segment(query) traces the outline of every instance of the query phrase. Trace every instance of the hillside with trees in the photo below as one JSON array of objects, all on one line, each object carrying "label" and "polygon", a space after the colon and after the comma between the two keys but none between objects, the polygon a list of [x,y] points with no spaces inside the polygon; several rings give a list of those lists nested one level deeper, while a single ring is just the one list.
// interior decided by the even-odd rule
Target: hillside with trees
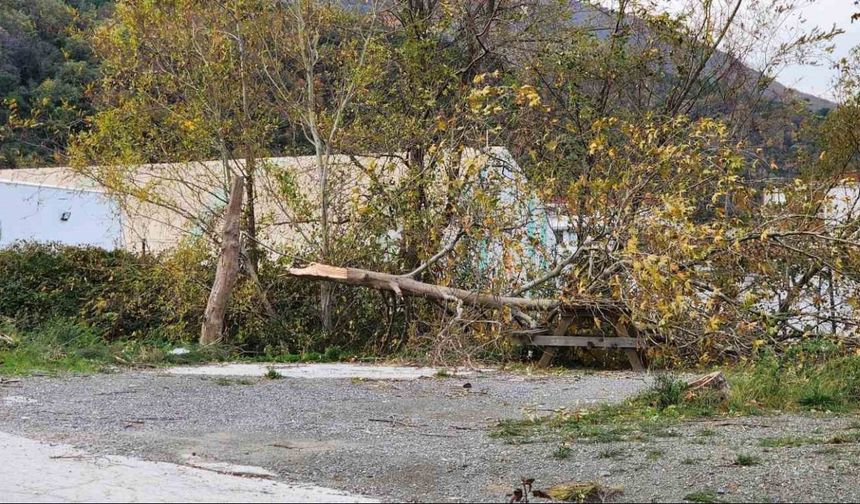
[{"label": "hillside with trees", "polygon": [[94,112],[90,88],[99,76],[99,64],[93,54],[85,33],[98,22],[108,17],[114,0],[8,0],[0,4],[0,95],[3,101],[0,111],[0,168],[50,165],[64,162],[68,143],[72,135],[86,128],[86,120]]},{"label": "hillside with trees", "polygon": [[[530,24],[532,28],[511,24],[505,41],[492,49],[492,68],[526,68],[531,62],[516,42],[515,30],[541,31],[539,41],[569,36],[581,42],[612,40],[617,49],[612,57],[625,66],[616,68],[618,82],[642,72],[641,89],[628,92],[626,97],[611,96],[617,107],[629,107],[636,111],[657,109],[657,101],[678,99],[661,95],[670,82],[686,72],[698,73],[695,105],[686,111],[695,116],[720,117],[739,113],[733,100],[743,100],[746,118],[733,118],[738,125],[737,135],[783,169],[785,177],[798,173],[798,155],[814,155],[816,148],[812,131],[834,103],[784,87],[775,78],[779,66],[786,63],[792,45],[785,43],[784,54],[767,54],[755,70],[745,65],[739,56],[751,53],[750,42],[767,31],[764,24],[759,34],[747,34],[747,40],[722,41],[717,51],[698,45],[697,34],[682,26],[684,14],[671,19],[646,4],[619,1],[616,5],[599,6],[576,0],[559,12],[541,3],[519,6],[532,14],[554,10],[559,17]],[[115,0],[16,0],[5,3],[0,13],[0,94],[4,101],[1,110],[0,148],[3,168],[59,165],[68,164],[68,146],[71,136],[86,129],[94,110],[93,86],[99,77],[100,61],[87,34],[111,16]],[[273,155],[287,155],[310,151],[302,136],[286,127],[268,151]],[[684,67],[695,59],[682,62],[680,58],[706,56],[702,70]],[[172,154],[163,152],[151,155],[153,161],[170,161]],[[806,45],[827,34],[819,32],[809,35]],[[636,66],[636,59],[649,58],[649,68]],[[367,11],[369,7],[358,3],[347,8]],[[688,106],[666,103],[667,110]],[[435,2],[424,6],[435,10]],[[582,69],[587,74],[598,69]],[[746,19],[749,24],[762,20]]]}]

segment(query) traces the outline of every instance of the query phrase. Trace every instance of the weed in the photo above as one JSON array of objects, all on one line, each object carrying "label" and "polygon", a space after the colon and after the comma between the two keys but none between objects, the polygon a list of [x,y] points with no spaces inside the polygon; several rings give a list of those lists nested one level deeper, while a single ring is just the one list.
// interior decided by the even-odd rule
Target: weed
[{"label": "weed", "polygon": [[572,449],[568,446],[564,445],[560,445],[552,454],[553,458],[560,460],[564,460],[569,458],[572,453]]},{"label": "weed", "polygon": [[796,362],[787,355],[780,358],[769,356],[760,359],[756,364],[735,370],[731,373],[730,380],[732,388],[729,409],[741,413],[756,413],[769,410],[808,410],[849,411],[860,407],[860,356],[834,357],[826,352],[815,354],[821,357],[809,362]]},{"label": "weed", "polygon": [[759,465],[761,462],[760,458],[752,455],[746,454],[737,454],[734,464],[738,466],[745,467]]},{"label": "weed", "polygon": [[338,346],[331,346],[326,348],[323,354],[323,359],[327,362],[336,362],[342,359],[344,353],[342,348]]},{"label": "weed", "polygon": [[684,393],[686,389],[686,382],[676,378],[669,374],[659,374],[647,395],[647,397],[653,406],[661,410],[663,410],[672,406],[677,406],[682,404],[684,399]]},{"label": "weed", "polygon": [[796,447],[820,443],[824,440],[814,438],[804,437],[785,436],[783,437],[773,437],[763,438],[759,440],[759,446],[770,448],[791,447]]},{"label": "weed", "polygon": [[535,421],[529,421],[503,420],[498,424],[496,429],[490,433],[490,437],[501,439],[509,443],[516,444],[526,441],[520,438],[525,438],[531,433],[531,428],[535,425]]},{"label": "weed", "polygon": [[[650,389],[620,404],[599,406],[592,409],[561,413],[539,420],[529,420],[520,427],[523,436],[536,429],[553,432],[569,439],[583,439],[598,442],[607,442],[625,440],[645,440],[647,436],[672,437],[678,433],[669,426],[686,420],[723,416],[751,415],[775,411],[802,411],[812,409],[835,411],[848,411],[860,409],[860,356],[839,357],[807,363],[803,367],[769,355],[752,365],[737,368],[726,372],[730,387],[727,394],[703,392],[688,398],[684,392],[685,382],[667,374],[660,375]],[[829,440],[805,438],[774,438],[761,441],[764,447],[798,446],[803,444],[826,443],[832,444],[860,442],[860,428],[855,428],[856,433],[846,432],[835,436]],[[705,444],[704,438],[716,435],[711,429],[703,429],[692,443]],[[509,430],[514,426],[508,422],[504,427]]]},{"label": "weed", "polygon": [[646,459],[650,461],[654,461],[658,460],[664,456],[665,452],[661,450],[652,450],[647,453],[646,458]]},{"label": "weed", "polygon": [[247,379],[237,379],[222,377],[214,379],[214,383],[221,386],[242,385],[251,385],[255,383],[253,380]]},{"label": "weed", "polygon": [[68,372],[95,372],[112,362],[110,348],[89,327],[57,319],[49,322],[34,330],[24,333],[13,332],[7,328],[3,331],[12,334],[16,344],[10,348],[0,351],[0,374],[24,375],[36,371],[45,373]]},{"label": "weed", "polygon": [[546,492],[554,501],[565,502],[604,502],[611,497],[622,493],[621,488],[606,487],[596,482],[572,482],[563,484],[556,485],[547,489]]},{"label": "weed", "polygon": [[444,368],[440,368],[435,374],[435,376],[439,378],[447,378],[452,376],[448,370]]},{"label": "weed", "polygon": [[622,449],[608,449],[602,451],[598,453],[598,458],[605,459],[618,459],[624,456],[626,452]]},{"label": "weed", "polygon": [[704,491],[699,491],[688,494],[684,497],[685,501],[697,503],[714,503],[719,502],[716,495],[713,491],[706,490]]},{"label": "weed", "polygon": [[827,444],[849,444],[856,443],[860,442],[860,432],[846,432],[837,434],[826,441]]},{"label": "weed", "polygon": [[269,366],[266,373],[265,372],[264,378],[271,380],[282,379],[283,377],[284,376],[273,367]]},{"label": "weed", "polygon": [[691,458],[686,458],[684,459],[680,462],[684,465],[695,465],[699,463],[701,459]]}]

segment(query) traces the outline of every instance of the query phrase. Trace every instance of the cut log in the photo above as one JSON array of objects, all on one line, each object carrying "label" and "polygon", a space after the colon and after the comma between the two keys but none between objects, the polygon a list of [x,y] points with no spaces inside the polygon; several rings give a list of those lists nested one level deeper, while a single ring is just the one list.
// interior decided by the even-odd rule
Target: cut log
[{"label": "cut log", "polygon": [[244,177],[236,176],[233,181],[229,202],[225,212],[220,256],[217,264],[215,280],[213,284],[204,314],[200,340],[200,345],[208,345],[218,341],[222,338],[224,319],[228,303],[237,279],[239,270],[240,244],[240,226],[244,189]]},{"label": "cut log", "polygon": [[[291,268],[288,273],[294,277],[335,282],[350,285],[393,291],[400,297],[410,295],[445,301],[458,301],[470,305],[476,305],[497,308],[509,307],[530,310],[550,310],[563,304],[557,299],[533,299],[521,297],[513,297],[474,292],[462,289],[442,286],[417,281],[408,276],[396,275],[354,268],[338,267],[324,264],[314,263],[304,268]],[[586,304],[590,306],[597,306],[596,302]]]},{"label": "cut log", "polygon": [[724,398],[727,397],[729,390],[729,383],[722,371],[716,371],[689,382],[688,381],[685,399],[689,400],[699,395],[705,391],[713,391]]}]

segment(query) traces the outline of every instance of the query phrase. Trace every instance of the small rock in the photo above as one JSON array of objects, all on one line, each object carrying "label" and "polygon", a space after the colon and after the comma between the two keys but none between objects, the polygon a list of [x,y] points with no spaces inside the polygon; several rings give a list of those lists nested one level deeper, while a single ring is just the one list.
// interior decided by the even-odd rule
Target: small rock
[{"label": "small rock", "polygon": [[468,383],[463,384],[463,388],[466,389],[470,389],[472,388],[472,384],[467,382]]},{"label": "small rock", "polygon": [[725,495],[727,492],[728,494],[728,489],[724,488],[725,487],[721,487],[716,490],[716,493],[720,495]]},{"label": "small rock", "polygon": [[611,473],[607,471],[604,471],[598,474],[600,475],[598,476],[603,477],[608,477],[612,474]]}]

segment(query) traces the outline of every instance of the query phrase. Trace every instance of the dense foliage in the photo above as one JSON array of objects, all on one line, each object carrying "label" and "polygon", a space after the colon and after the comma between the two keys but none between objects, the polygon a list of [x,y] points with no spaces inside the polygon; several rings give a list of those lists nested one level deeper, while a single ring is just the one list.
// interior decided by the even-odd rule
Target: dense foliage
[{"label": "dense foliage", "polygon": [[84,34],[100,19],[107,18],[114,0],[7,0],[0,4],[0,135],[0,168],[12,168],[20,166],[40,166],[61,161],[71,135],[84,128],[86,118],[93,113],[92,100],[87,91],[98,76],[98,63]]},{"label": "dense foliage", "polygon": [[[0,316],[23,332],[53,326],[57,320],[75,324],[105,341],[130,340],[150,340],[179,344],[196,340],[213,272],[211,258],[205,247],[185,245],[168,255],[141,257],[127,252],[53,245],[19,244],[0,252]],[[378,300],[358,292],[345,301],[352,309],[336,342],[322,336],[308,284],[285,278],[278,264],[267,263],[262,266],[263,285],[258,286],[248,281],[242,282],[235,293],[227,319],[227,337],[231,344],[251,354],[274,354],[320,352],[337,345],[355,351],[378,350],[377,345],[383,342],[381,314],[372,305]],[[261,288],[277,314],[274,318],[259,310]]]}]

